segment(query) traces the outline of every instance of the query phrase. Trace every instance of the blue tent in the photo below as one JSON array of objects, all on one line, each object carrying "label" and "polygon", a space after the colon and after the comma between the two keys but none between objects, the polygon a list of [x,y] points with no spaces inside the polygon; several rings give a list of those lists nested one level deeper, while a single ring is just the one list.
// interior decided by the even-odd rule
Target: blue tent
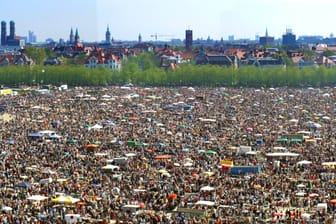
[{"label": "blue tent", "polygon": [[52,134],[48,137],[51,139],[58,139],[62,137],[62,136],[59,135],[55,133],[53,134]]},{"label": "blue tent", "polygon": [[15,186],[15,187],[22,188],[29,188],[33,185],[31,183],[27,182],[22,182],[16,185]]},{"label": "blue tent", "polygon": [[43,134],[41,133],[32,133],[28,134],[28,137],[35,138],[42,138],[43,136]]}]

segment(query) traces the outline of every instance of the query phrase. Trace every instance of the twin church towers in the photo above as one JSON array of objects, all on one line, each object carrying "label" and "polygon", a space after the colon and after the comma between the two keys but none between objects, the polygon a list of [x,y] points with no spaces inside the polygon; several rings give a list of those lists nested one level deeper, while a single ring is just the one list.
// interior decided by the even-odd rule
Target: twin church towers
[{"label": "twin church towers", "polygon": [[10,21],[9,26],[9,35],[7,35],[7,23],[4,21],[2,21],[1,24],[1,46],[19,46],[20,40],[20,38],[16,36],[15,31],[15,23],[14,21]]},{"label": "twin church towers", "polygon": [[[69,38],[69,42],[70,44],[74,44],[75,45],[80,43],[80,37],[78,33],[78,29],[76,27],[75,34],[74,33],[72,28],[71,27]],[[111,43],[113,42],[113,38],[111,38],[111,34],[109,30],[109,26],[107,26],[107,29],[105,33],[105,43]]]}]

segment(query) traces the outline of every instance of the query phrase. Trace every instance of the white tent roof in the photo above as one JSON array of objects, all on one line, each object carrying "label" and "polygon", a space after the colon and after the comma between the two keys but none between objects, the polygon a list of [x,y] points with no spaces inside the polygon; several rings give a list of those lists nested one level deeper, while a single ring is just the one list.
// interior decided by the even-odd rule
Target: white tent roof
[{"label": "white tent roof", "polygon": [[267,153],[266,156],[277,157],[296,157],[300,155],[298,153],[284,152],[274,152],[272,153]]},{"label": "white tent roof", "polygon": [[209,201],[199,200],[201,201],[197,201],[195,204],[195,205],[199,205],[214,206],[215,204],[215,202]]}]

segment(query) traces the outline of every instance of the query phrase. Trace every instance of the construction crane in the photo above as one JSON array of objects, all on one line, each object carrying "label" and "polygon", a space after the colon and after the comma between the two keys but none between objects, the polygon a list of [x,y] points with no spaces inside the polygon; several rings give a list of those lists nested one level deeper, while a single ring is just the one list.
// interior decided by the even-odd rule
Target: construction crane
[{"label": "construction crane", "polygon": [[158,37],[174,37],[174,35],[159,34],[155,33],[155,34],[150,35],[150,37],[154,37],[155,41],[157,41]]}]

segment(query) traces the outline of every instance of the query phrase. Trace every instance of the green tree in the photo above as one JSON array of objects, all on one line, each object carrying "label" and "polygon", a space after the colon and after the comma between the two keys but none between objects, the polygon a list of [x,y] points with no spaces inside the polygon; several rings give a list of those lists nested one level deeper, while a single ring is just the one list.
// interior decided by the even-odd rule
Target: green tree
[{"label": "green tree", "polygon": [[333,51],[329,50],[325,50],[322,54],[323,56],[328,57],[335,55],[335,53]]},{"label": "green tree", "polygon": [[28,46],[30,47],[25,48],[25,53],[28,57],[32,58],[33,61],[38,65],[42,65],[44,61],[47,57],[46,51],[45,48],[37,48],[32,46]]}]

